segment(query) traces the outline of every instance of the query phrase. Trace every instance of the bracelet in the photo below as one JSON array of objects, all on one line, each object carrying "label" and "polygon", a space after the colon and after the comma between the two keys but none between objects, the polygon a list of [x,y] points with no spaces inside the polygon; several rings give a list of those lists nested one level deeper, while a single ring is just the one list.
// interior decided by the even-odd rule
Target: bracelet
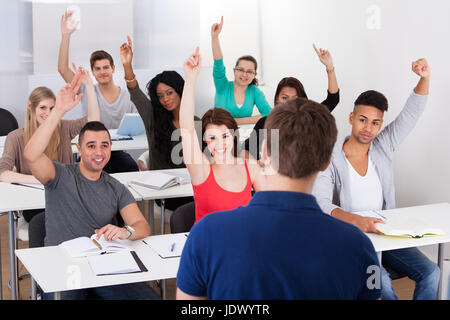
[{"label": "bracelet", "polygon": [[125,81],[128,83],[132,82],[136,80],[136,75],[133,79],[129,80],[127,80],[124,76]]},{"label": "bracelet", "polygon": [[334,66],[331,70],[326,69],[326,72],[329,74],[335,71],[335,70]]}]

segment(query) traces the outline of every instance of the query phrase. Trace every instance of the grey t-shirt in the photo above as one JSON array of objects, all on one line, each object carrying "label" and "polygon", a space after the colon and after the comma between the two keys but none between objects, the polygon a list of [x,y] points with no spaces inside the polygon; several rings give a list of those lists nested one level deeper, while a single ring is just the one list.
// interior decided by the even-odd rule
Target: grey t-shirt
[{"label": "grey t-shirt", "polygon": [[[130,98],[130,95],[128,91],[121,88],[119,96],[112,104],[108,103],[108,102],[102,94],[99,88],[98,84],[94,85],[94,86],[99,106],[100,114],[100,121],[105,125],[107,129],[117,129],[119,126],[124,114],[127,113],[137,113],[137,110]],[[79,91],[83,93],[82,101],[81,99],[83,114],[87,116],[88,110],[88,106],[86,90],[85,86],[82,84]]]},{"label": "grey t-shirt", "polygon": [[128,189],[118,181],[103,171],[101,177],[96,181],[89,180],[82,175],[79,168],[79,164],[61,164],[53,161],[55,168],[55,177],[52,181],[45,185],[45,192],[46,208],[45,225],[46,229],[45,246],[59,245],[61,242],[84,236],[89,237],[93,234],[95,229],[98,229],[108,224],[117,224],[117,214],[126,206],[136,201]]}]

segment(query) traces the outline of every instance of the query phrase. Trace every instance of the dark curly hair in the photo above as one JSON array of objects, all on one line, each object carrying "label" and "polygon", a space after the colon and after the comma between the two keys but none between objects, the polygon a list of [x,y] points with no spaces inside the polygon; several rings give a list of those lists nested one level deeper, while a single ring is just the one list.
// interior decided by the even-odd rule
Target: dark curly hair
[{"label": "dark curly hair", "polygon": [[153,107],[154,123],[155,146],[157,150],[166,155],[166,159],[170,162],[172,149],[177,143],[177,141],[171,141],[171,136],[173,132],[173,117],[172,112],[169,111],[162,106],[157,95],[156,90],[159,83],[163,83],[173,88],[181,98],[183,93],[184,81],[180,74],[175,71],[164,71],[156,76],[148,82],[147,87],[146,85],[148,96],[149,96]]}]

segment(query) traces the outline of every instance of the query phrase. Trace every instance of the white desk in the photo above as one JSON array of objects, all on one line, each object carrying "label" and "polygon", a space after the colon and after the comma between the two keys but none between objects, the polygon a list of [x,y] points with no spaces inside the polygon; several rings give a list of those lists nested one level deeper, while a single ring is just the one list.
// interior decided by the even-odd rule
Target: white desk
[{"label": "white desk", "polygon": [[[442,271],[444,255],[444,244],[450,241],[450,204],[446,203],[440,203],[442,204],[437,204],[394,209],[381,211],[382,213],[389,221],[389,217],[395,215],[400,215],[406,219],[411,218],[418,219],[425,222],[431,226],[438,227],[448,234],[444,236],[433,236],[416,239],[410,238],[390,237],[371,233],[367,235],[372,242],[377,253],[381,264],[381,252],[390,250],[438,244],[438,265]],[[442,282],[443,278],[441,277],[439,288],[442,288]]]},{"label": "white desk", "polygon": [[[164,234],[165,219],[164,218],[165,211],[164,206],[164,200],[171,198],[188,197],[193,196],[193,191],[192,186],[189,182],[188,184],[179,185],[171,187],[161,190],[156,190],[149,188],[132,184],[131,188],[141,196],[143,200],[150,201],[149,207],[153,210],[153,202],[158,199],[162,200],[161,211],[161,234]],[[111,175],[120,181],[126,182],[130,181],[146,173],[146,171],[140,171],[138,172],[133,172],[119,173],[113,174]],[[162,172],[170,174],[171,173],[181,176],[189,176],[188,170],[185,168],[180,169],[174,169],[158,170],[154,170],[154,172]],[[153,217],[152,213],[150,216]]]},{"label": "white desk", "polygon": [[[17,261],[13,253],[15,251],[17,243],[17,236],[16,232],[17,228],[18,212],[19,211],[34,209],[45,209],[45,191],[43,190],[7,183],[0,182],[0,212],[8,212],[9,249],[10,265],[11,293],[11,299],[14,300],[18,298],[18,286]],[[138,193],[131,189],[130,190],[137,201],[141,201],[142,197]],[[0,286],[1,284],[1,269],[0,271]],[[2,299],[1,292],[0,290],[0,299]]]},{"label": "white desk", "polygon": [[[139,257],[148,270],[148,272],[118,275],[102,276],[95,276],[90,267],[86,258],[71,258],[60,246],[15,250],[17,256],[24,265],[32,277],[46,294],[54,292],[56,298],[61,297],[58,293],[69,290],[82,289],[139,282],[143,282],[164,279],[175,278],[177,274],[180,260],[180,257],[163,259],[151,248],[140,240],[135,241],[126,241],[127,245],[137,252]],[[154,237],[163,237],[168,243],[168,247],[176,235],[172,234],[153,236]],[[34,292],[31,296],[35,297]]]}]

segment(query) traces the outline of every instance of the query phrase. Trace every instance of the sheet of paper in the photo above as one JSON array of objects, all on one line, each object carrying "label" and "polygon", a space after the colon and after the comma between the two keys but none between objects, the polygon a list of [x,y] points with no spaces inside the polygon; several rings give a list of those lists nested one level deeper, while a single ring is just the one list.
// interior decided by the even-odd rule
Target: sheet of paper
[{"label": "sheet of paper", "polygon": [[187,238],[184,233],[182,234],[176,234],[169,237],[150,236],[145,239],[144,238],[144,242],[154,250],[157,254],[163,258],[180,257],[185,244]]},{"label": "sheet of paper", "polygon": [[124,251],[126,252],[121,252],[109,254],[104,254],[95,256],[91,256],[87,258],[90,265],[95,275],[121,274],[126,273],[132,273],[141,271],[135,260],[129,251]]}]

